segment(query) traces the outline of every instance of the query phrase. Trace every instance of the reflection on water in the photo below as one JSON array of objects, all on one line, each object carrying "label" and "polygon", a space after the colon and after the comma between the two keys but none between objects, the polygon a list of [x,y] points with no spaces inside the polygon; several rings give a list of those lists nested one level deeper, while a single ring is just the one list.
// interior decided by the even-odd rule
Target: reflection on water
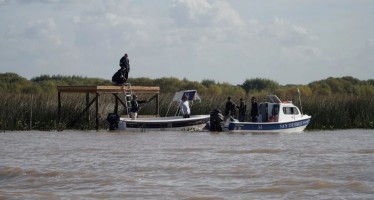
[{"label": "reflection on water", "polygon": [[307,132],[294,134],[236,134],[200,132],[149,132],[145,133],[81,132],[77,131],[51,132],[12,132],[0,133],[0,199],[58,199],[63,198],[74,199],[78,198],[97,199],[270,199],[278,198],[287,199],[371,199],[374,194],[374,130],[346,130],[340,131]]}]

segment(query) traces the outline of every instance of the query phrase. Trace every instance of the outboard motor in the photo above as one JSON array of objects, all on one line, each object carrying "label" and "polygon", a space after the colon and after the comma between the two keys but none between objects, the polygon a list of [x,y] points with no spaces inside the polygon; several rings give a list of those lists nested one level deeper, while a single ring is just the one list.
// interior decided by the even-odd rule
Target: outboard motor
[{"label": "outboard motor", "polygon": [[120,121],[120,116],[118,114],[114,113],[109,113],[107,117],[107,121],[109,122],[109,130],[114,130],[118,129],[118,125]]},{"label": "outboard motor", "polygon": [[214,109],[210,114],[210,131],[217,131],[221,132],[223,130],[224,122],[223,124],[224,118],[220,110],[216,109]]}]

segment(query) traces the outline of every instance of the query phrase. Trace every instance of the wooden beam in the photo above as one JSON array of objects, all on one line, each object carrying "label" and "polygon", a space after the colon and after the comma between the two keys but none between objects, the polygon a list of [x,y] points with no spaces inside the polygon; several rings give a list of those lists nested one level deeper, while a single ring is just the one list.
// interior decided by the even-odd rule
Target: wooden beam
[{"label": "wooden beam", "polygon": [[59,92],[74,93],[88,93],[86,92],[92,93],[96,93],[96,86],[57,86],[57,88]]},{"label": "wooden beam", "polygon": [[117,114],[118,114],[118,96],[117,98],[116,94],[113,94],[115,98],[115,102],[114,113]]},{"label": "wooden beam", "polygon": [[131,90],[134,93],[159,93],[160,91],[160,87],[154,86],[104,86],[57,86],[58,92],[75,93],[123,93]]},{"label": "wooden beam", "polygon": [[98,113],[99,109],[99,101],[98,103],[99,97],[99,93],[96,93],[96,107],[95,105],[96,109],[96,129],[98,132],[99,128],[99,117]]},{"label": "wooden beam", "polygon": [[159,116],[159,95],[157,92],[156,96],[157,94],[156,101],[156,115]]},{"label": "wooden beam", "polygon": [[[86,112],[86,118],[88,125],[90,121],[90,115],[89,108]],[[89,107],[89,102],[90,104],[89,99],[89,93],[86,93],[86,107]]]},{"label": "wooden beam", "polygon": [[62,122],[61,121],[61,94],[62,93],[58,92],[58,123]]},{"label": "wooden beam", "polygon": [[125,108],[127,105],[125,102],[123,102],[121,98],[120,99],[116,93],[113,93],[113,94],[116,98],[116,100],[120,102]]},{"label": "wooden beam", "polygon": [[144,106],[141,106],[138,112],[140,112],[143,108],[149,104],[149,102],[150,102],[157,98],[158,94],[153,95],[151,98],[147,99],[149,100],[142,101],[138,101],[139,104],[146,103]]},{"label": "wooden beam", "polygon": [[90,107],[96,100],[97,97],[95,97],[83,111],[79,114],[77,118],[70,123],[71,126],[73,126],[76,122],[77,121],[81,118],[84,113],[87,112],[87,111]]}]

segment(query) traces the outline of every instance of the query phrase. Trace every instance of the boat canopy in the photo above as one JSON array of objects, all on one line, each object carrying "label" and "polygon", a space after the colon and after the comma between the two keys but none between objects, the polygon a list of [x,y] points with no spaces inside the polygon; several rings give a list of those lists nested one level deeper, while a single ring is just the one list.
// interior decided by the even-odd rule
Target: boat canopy
[{"label": "boat canopy", "polygon": [[[185,94],[188,98],[188,100],[192,102],[190,105],[191,108],[192,106],[194,101],[202,102],[201,101],[201,99],[197,92],[197,90],[182,90],[184,91],[180,91],[176,92],[172,100],[169,105],[168,109],[165,116],[168,116],[169,111],[173,103],[177,102],[179,103],[182,99],[182,98]],[[180,111],[179,106],[179,104],[177,104],[178,106],[175,113],[175,116],[177,116]]]},{"label": "boat canopy", "polygon": [[201,101],[201,99],[197,92],[197,90],[183,90],[185,91],[180,91],[176,92],[172,100],[173,101],[180,102],[180,101],[185,94],[187,96],[189,101],[194,101],[196,100]]}]

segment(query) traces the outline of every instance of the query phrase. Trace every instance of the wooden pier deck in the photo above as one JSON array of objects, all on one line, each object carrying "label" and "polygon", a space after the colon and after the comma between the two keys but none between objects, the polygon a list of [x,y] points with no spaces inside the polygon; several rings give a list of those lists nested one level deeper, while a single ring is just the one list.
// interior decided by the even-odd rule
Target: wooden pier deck
[{"label": "wooden pier deck", "polygon": [[[72,121],[72,125],[84,115],[85,115],[88,122],[90,121],[89,114],[89,108],[95,103],[96,130],[100,129],[99,128],[99,116],[98,112],[99,108],[99,99],[100,95],[108,94],[112,94],[115,98],[114,99],[115,104],[114,113],[118,113],[118,103],[121,103],[124,107],[128,106],[126,102],[117,95],[120,94],[126,94],[130,92],[133,94],[139,94],[143,93],[154,94],[147,102],[155,100],[156,102],[155,115],[159,116],[159,99],[160,87],[154,86],[136,86],[126,85],[124,86],[57,86],[58,92],[58,121],[61,122],[61,112],[62,106],[61,97],[62,93],[79,93],[86,94],[86,106],[76,119]],[[94,94],[94,98],[90,101],[90,94]]]}]

